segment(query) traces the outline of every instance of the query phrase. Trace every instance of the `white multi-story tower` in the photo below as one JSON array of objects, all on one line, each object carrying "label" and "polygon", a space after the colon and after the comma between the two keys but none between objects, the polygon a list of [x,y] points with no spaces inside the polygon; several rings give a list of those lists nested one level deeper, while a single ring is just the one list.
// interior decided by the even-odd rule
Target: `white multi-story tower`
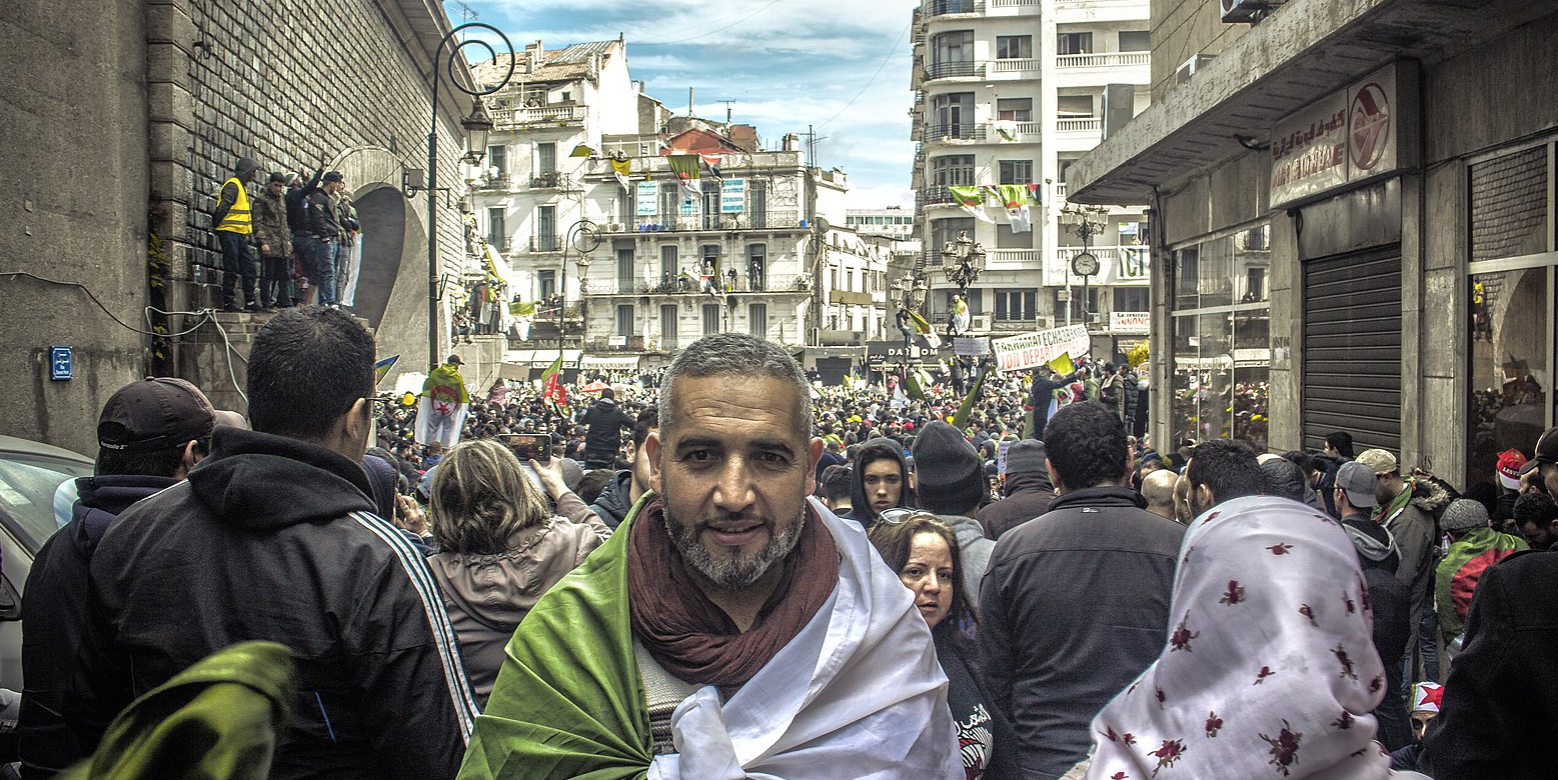
[{"label": "white multi-story tower", "polygon": [[[986,269],[968,291],[975,332],[1017,332],[1082,322],[1082,279],[1070,273],[1070,263],[1083,241],[1062,228],[1066,167],[1102,140],[1107,120],[1125,122],[1149,101],[1148,2],[1144,0],[924,0],[914,17],[913,138],[920,143],[912,171],[918,231],[924,242],[923,272],[932,289],[926,303],[934,320],[943,321],[955,288],[941,272],[941,247],[964,230],[986,249]],[[1141,209],[1117,208],[1089,217],[1103,229],[1089,239],[1091,253],[1100,260],[1099,273],[1088,280],[1088,308],[1098,342],[1095,352],[1122,346],[1108,339],[1112,311],[1147,311],[1146,238]],[[1032,231],[1014,232],[996,208],[995,224],[977,220],[955,202],[948,185],[1034,184],[1041,204],[1031,206]]]}]

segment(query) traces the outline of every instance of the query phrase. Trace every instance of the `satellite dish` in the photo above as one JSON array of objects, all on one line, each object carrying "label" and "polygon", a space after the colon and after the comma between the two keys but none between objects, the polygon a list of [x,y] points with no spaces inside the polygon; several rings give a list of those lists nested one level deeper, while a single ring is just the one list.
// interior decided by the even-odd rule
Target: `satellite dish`
[{"label": "satellite dish", "polygon": [[831,227],[830,223],[823,217],[816,217],[815,223],[819,230],[824,232],[830,229]]}]

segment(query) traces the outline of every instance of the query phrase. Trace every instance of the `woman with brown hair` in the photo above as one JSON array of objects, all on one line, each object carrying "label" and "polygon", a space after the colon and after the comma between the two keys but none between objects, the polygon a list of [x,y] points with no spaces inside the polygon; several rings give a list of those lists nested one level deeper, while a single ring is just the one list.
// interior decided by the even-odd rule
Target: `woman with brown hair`
[{"label": "woman with brown hair", "polygon": [[[611,531],[566,486],[558,458],[545,465],[529,461],[542,486],[537,488],[509,448],[491,440],[471,440],[452,447],[439,464],[430,485],[430,520],[432,537],[440,552],[427,559],[438,584],[459,644],[467,676],[480,704],[484,705],[504,658],[504,647],[523,618],[545,592],[609,538]],[[556,500],[557,510],[554,515],[542,488]]]},{"label": "woman with brown hair", "polygon": [[972,664],[976,652],[964,628],[972,628],[977,619],[969,597],[955,532],[932,513],[895,507],[882,512],[868,533],[868,538],[914,596],[915,605],[930,627],[940,663],[949,680],[948,701],[955,724],[967,780],[979,780],[988,764],[992,745],[992,725],[985,697]]}]

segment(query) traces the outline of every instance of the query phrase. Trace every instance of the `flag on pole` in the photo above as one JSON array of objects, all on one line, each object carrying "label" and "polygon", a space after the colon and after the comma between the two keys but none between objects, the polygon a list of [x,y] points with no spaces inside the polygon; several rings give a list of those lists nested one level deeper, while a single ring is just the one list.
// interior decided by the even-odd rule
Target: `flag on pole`
[{"label": "flag on pole", "polygon": [[1048,365],[1063,376],[1069,376],[1075,372],[1075,366],[1068,352],[1064,352],[1049,362]]},{"label": "flag on pole", "polygon": [[989,223],[994,222],[985,211],[984,206],[985,199],[983,191],[977,186],[954,186],[948,185],[948,189],[954,200],[965,212],[977,219]]},{"label": "flag on pole", "polygon": [[699,155],[669,155],[668,159],[670,168],[677,177],[678,181],[682,188],[684,197],[691,198],[696,195],[701,195],[701,180],[700,159]]},{"label": "flag on pole", "polygon": [[375,384],[382,381],[393,366],[399,360],[399,355],[393,355],[380,360],[375,363]]},{"label": "flag on pole", "polygon": [[976,379],[970,391],[961,404],[952,421],[952,426],[960,430],[966,428],[973,406],[982,392],[982,387],[989,370],[991,363],[987,362],[981,366]]},{"label": "flag on pole", "polygon": [[580,143],[574,147],[570,154],[570,158],[583,158],[590,157],[595,155],[595,150],[586,144]]},{"label": "flag on pole", "polygon": [[560,375],[563,359],[561,353],[542,374],[543,386],[542,398],[559,405],[566,403],[567,396],[566,389],[561,383]]},{"label": "flag on pole", "polygon": [[700,158],[708,170],[711,178],[718,179],[723,179],[719,166],[722,159],[717,155],[700,154]]},{"label": "flag on pole", "polygon": [[931,349],[939,349],[941,345],[940,338],[934,331],[931,326],[921,315],[911,310],[905,310],[914,326],[916,331],[927,343]]}]

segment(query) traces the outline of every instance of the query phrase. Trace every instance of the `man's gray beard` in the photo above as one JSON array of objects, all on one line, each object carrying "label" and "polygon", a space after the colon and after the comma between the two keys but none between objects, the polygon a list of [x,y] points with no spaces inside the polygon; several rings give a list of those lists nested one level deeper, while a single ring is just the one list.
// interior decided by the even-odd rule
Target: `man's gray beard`
[{"label": "man's gray beard", "polygon": [[683,527],[672,517],[670,496],[663,494],[665,498],[663,519],[667,532],[684,561],[690,563],[698,572],[724,590],[737,591],[751,586],[791,552],[798,542],[806,517],[803,507],[800,518],[787,530],[780,530],[777,523],[769,522],[772,536],[754,560],[746,561],[736,555],[723,556],[717,560],[700,541],[700,524]]}]

